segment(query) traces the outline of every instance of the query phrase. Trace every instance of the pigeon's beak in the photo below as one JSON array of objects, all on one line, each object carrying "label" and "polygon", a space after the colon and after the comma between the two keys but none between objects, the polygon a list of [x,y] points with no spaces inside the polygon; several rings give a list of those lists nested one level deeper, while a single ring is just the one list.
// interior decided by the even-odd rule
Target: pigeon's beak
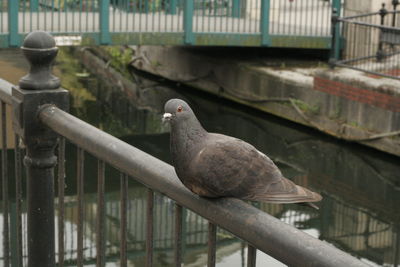
[{"label": "pigeon's beak", "polygon": [[164,113],[162,119],[163,122],[169,121],[171,119],[172,115],[171,113]]}]

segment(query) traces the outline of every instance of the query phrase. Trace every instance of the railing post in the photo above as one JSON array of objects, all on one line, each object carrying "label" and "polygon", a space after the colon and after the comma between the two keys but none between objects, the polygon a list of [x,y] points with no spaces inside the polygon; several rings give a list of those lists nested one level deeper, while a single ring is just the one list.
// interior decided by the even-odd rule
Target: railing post
[{"label": "railing post", "polygon": [[10,48],[11,47],[18,47],[20,43],[18,32],[18,18],[19,4],[19,0],[9,0],[8,3],[8,26],[9,36],[8,40]]},{"label": "railing post", "polygon": [[175,15],[177,12],[177,0],[170,0],[168,1],[167,14]]},{"label": "railing post", "polygon": [[110,0],[101,0],[100,3],[100,44],[102,45],[106,45],[111,43],[111,41],[109,29],[109,12]]},{"label": "railing post", "polygon": [[238,0],[233,0],[232,7],[232,17],[239,18],[240,16],[241,7],[240,2],[242,1]]},{"label": "railing post", "polygon": [[339,19],[338,12],[336,8],[333,8],[332,12],[331,21],[331,35],[332,33],[331,45],[330,53],[329,66],[332,68],[336,67],[335,66],[335,62],[339,59],[340,55],[340,46],[339,48],[340,42],[337,41],[340,40],[340,35],[339,37],[340,32],[339,25]]},{"label": "railing post", "polygon": [[260,24],[261,40],[261,45],[264,46],[269,46],[270,44],[269,28],[270,14],[270,0],[261,0],[261,20]]},{"label": "railing post", "polygon": [[[38,12],[39,10],[39,0],[30,0],[30,11],[33,12]],[[15,0],[10,0],[13,1]]]},{"label": "railing post", "polygon": [[41,124],[38,117],[41,107],[51,103],[64,110],[68,110],[68,92],[60,88],[60,80],[51,74],[51,65],[58,51],[52,36],[41,30],[28,34],[24,41],[22,50],[31,67],[29,73],[20,79],[18,87],[14,87],[12,91],[13,111],[13,129],[24,141],[26,148],[26,154],[24,161],[27,171],[27,196],[28,260],[28,267],[55,267],[55,261],[54,194],[54,167],[58,158],[53,153],[58,140],[58,135]]},{"label": "railing post", "polygon": [[184,20],[183,24],[184,28],[184,43],[187,44],[191,44],[194,42],[193,25],[193,16],[194,4],[194,0],[185,0],[184,3],[184,14],[183,18]]},{"label": "railing post", "polygon": [[392,27],[395,27],[396,23],[396,13],[397,7],[399,4],[400,3],[399,0],[392,0],[393,12],[394,10],[392,20]]},{"label": "railing post", "polygon": [[[377,61],[379,62],[383,60],[385,56],[385,54],[383,50],[383,42],[381,41],[381,37],[380,39],[379,37],[378,50],[376,54]],[[382,7],[379,11],[379,14],[381,18],[380,20],[380,24],[383,26],[384,26],[385,20],[385,18],[388,13],[388,12],[385,6],[385,3],[382,3]]]},{"label": "railing post", "polygon": [[332,5],[332,19],[331,17],[332,24],[332,28],[334,32],[332,34],[332,46],[331,48],[333,52],[333,57],[335,60],[339,60],[340,56],[341,44],[341,38],[340,23],[339,19],[341,15],[341,8],[342,10],[341,4],[341,0],[333,0]]}]

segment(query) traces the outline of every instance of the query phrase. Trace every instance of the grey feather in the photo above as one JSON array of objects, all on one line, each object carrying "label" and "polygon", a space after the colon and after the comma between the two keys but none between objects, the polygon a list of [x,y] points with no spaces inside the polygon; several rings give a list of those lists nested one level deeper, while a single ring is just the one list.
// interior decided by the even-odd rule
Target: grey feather
[{"label": "grey feather", "polygon": [[173,163],[177,174],[182,183],[193,192],[204,197],[236,197],[240,199],[275,203],[291,203],[314,202],[320,201],[322,198],[319,194],[300,186],[285,178],[277,167],[269,157],[259,151],[253,146],[239,139],[221,134],[209,133],[204,129],[187,103],[179,99],[171,99],[165,105],[165,116],[171,124],[170,144]]}]

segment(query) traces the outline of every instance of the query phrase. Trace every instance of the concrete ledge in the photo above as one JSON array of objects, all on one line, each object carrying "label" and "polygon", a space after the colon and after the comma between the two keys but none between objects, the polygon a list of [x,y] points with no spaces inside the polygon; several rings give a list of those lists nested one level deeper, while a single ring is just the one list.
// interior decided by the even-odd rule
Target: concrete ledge
[{"label": "concrete ledge", "polygon": [[242,60],[230,60],[209,56],[203,50],[198,54],[195,48],[189,49],[181,47],[157,47],[143,46],[134,48],[136,57],[131,64],[136,68],[214,94],[290,120],[311,127],[338,138],[359,143],[396,155],[400,156],[400,82],[388,79],[374,79],[356,71],[344,69],[331,70],[323,67],[317,68],[313,67],[303,68],[267,67],[259,62]]}]

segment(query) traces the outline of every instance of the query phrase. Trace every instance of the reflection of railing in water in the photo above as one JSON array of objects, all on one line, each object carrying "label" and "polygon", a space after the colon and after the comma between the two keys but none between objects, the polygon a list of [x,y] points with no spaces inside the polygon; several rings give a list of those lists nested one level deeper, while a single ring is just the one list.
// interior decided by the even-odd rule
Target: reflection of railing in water
[{"label": "reflection of railing in water", "polygon": [[400,248],[399,244],[400,234],[397,223],[389,223],[382,220],[379,215],[371,214],[368,211],[352,206],[345,202],[339,201],[332,201],[333,199],[328,197],[324,204],[325,210],[331,210],[333,211],[329,214],[323,210],[321,216],[321,238],[333,243],[345,249],[349,249],[361,257],[365,257],[374,262],[381,264],[388,264],[392,263],[395,267],[399,259],[396,259],[396,254],[400,253]]}]

